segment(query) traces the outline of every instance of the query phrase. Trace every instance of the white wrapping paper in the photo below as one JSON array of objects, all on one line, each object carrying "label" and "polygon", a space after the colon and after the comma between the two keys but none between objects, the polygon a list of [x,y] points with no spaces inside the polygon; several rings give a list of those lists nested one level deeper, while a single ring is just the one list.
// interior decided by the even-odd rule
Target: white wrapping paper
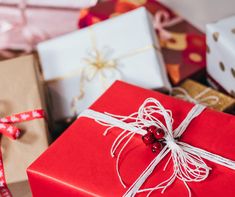
[{"label": "white wrapping paper", "polygon": [[202,31],[205,32],[206,28],[206,24],[217,21],[218,20],[235,14],[235,1],[233,0],[158,0],[162,3],[173,10]]},{"label": "white wrapping paper", "polygon": [[219,21],[219,22],[207,25],[207,42],[208,46],[207,61],[207,70],[209,75],[224,88],[227,92],[231,93],[231,95],[235,96],[235,16]]},{"label": "white wrapping paper", "polygon": [[[88,76],[92,78],[85,82],[83,86],[85,91],[84,98],[78,101],[77,109],[79,113],[86,108],[102,94],[115,80],[119,79],[147,88],[169,88],[170,86],[167,77],[162,57],[160,51],[153,48],[153,44],[159,49],[159,45],[151,22],[149,13],[143,7],[139,9],[97,24],[73,33],[39,44],[38,49],[39,55],[43,70],[44,76],[46,81],[51,80],[73,74],[76,76],[48,83],[52,99],[52,111],[55,119],[62,119],[73,115],[71,108],[71,103],[74,97],[80,95],[81,86],[80,82],[81,78],[81,72],[85,69]],[[89,53],[94,52],[94,45],[103,54],[107,54],[106,59],[111,60],[123,56],[127,57],[121,58],[117,61],[116,69],[111,69],[107,68],[103,69],[105,77],[102,77],[100,72],[91,77],[94,72],[94,67],[88,65],[84,59],[89,57]]]}]

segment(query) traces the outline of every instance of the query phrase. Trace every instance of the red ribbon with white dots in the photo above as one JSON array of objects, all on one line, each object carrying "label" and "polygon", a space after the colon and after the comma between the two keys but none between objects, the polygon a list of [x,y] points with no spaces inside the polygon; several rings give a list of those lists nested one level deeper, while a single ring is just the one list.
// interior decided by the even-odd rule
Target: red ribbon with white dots
[{"label": "red ribbon with white dots", "polygon": [[[20,129],[13,125],[15,123],[19,123],[27,121],[29,121],[37,119],[44,118],[44,110],[40,109],[36,110],[30,111],[29,112],[25,112],[2,118],[0,118],[0,133],[14,140],[18,138],[19,138],[21,131],[20,133]],[[0,195],[3,197],[12,197],[12,195],[7,185],[5,177],[4,170],[2,154],[1,149],[0,151]]]}]

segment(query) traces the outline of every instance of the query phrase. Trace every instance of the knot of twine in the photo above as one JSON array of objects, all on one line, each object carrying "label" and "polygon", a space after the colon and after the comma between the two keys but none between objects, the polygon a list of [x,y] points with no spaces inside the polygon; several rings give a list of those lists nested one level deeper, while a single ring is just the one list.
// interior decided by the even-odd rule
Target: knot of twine
[{"label": "knot of twine", "polygon": [[179,94],[176,94],[175,97],[178,98],[182,99],[189,102],[196,104],[201,104],[205,106],[210,107],[215,105],[218,104],[219,100],[219,97],[217,96],[212,95],[208,96],[204,96],[212,89],[208,88],[205,89],[199,93],[194,97],[192,97],[184,88],[178,87],[174,87],[176,88],[172,88],[172,92],[179,92]]},{"label": "knot of twine", "polygon": [[[155,190],[161,190],[162,193],[178,179],[182,181],[186,187],[190,197],[191,195],[191,191],[187,183],[190,182],[200,182],[204,180],[209,176],[209,172],[211,169],[203,160],[203,158],[231,169],[235,170],[235,162],[215,154],[211,153],[178,140],[193,120],[202,113],[206,106],[199,105],[195,105],[189,112],[179,126],[174,130],[172,125],[174,121],[171,110],[165,109],[159,101],[153,98],[147,98],[140,107],[138,111],[128,116],[115,115],[108,113],[102,113],[91,110],[86,110],[79,116],[81,116],[93,119],[98,123],[108,128],[105,130],[104,135],[107,135],[113,128],[117,127],[123,130],[114,141],[110,151],[112,157],[116,156],[116,169],[119,180],[125,189],[127,187],[122,178],[119,168],[119,161],[123,151],[134,137],[136,135],[144,136],[147,132],[144,128],[148,127],[152,125],[162,129],[165,133],[164,140],[165,145],[158,155],[154,158],[133,184],[127,190],[123,197],[132,197],[139,193],[148,192],[147,197],[149,197]],[[157,185],[151,188],[146,188],[140,189],[156,167],[169,152],[170,156],[163,170],[165,170],[171,160],[173,164],[173,173],[168,179]],[[159,117],[159,116],[165,120],[162,121]]]},{"label": "knot of twine", "polygon": [[98,76],[104,90],[106,89],[108,84],[107,81],[109,79],[113,79],[116,75],[115,79],[121,79],[121,72],[118,67],[118,59],[109,57],[110,53],[110,50],[106,47],[101,50],[98,50],[95,46],[90,52],[89,50],[87,57],[83,59],[86,64],[81,70],[80,79],[80,87],[78,96],[74,97],[72,101],[71,108],[76,117],[77,113],[77,105],[78,101],[84,98],[85,94],[85,82],[90,82],[97,76]]}]

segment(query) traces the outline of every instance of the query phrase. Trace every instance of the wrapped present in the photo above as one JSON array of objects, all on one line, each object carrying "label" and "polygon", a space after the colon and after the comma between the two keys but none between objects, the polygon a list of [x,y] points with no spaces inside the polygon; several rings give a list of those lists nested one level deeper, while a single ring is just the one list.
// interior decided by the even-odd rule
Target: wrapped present
[{"label": "wrapped present", "polygon": [[89,109],[84,111],[67,131],[29,167],[27,171],[32,192],[34,197],[47,196],[63,196],[101,196],[105,197],[112,196],[146,196],[150,193],[154,196],[173,196],[177,195],[182,197],[186,196],[199,197],[208,195],[217,197],[222,195],[233,197],[235,183],[231,180],[235,178],[234,168],[235,162],[229,159],[235,159],[235,144],[227,142],[235,137],[235,116],[211,110],[200,105],[196,105],[155,92],[121,82],[117,82],[100,97]]},{"label": "wrapped present", "polygon": [[199,83],[189,79],[184,82],[178,87],[173,88],[172,95],[175,95],[174,96],[196,104],[201,104],[216,110],[228,112],[233,110],[235,105],[235,99],[211,88],[205,86]]},{"label": "wrapped present", "polygon": [[[65,119],[73,116],[75,111],[79,113],[86,108],[105,91],[113,81],[119,79],[148,88],[159,89],[169,89],[170,87],[163,62],[158,42],[154,35],[154,31],[151,25],[148,12],[143,7],[139,9],[103,22],[76,32],[42,43],[38,45],[38,50],[44,76],[52,99],[51,105],[52,115],[56,121]],[[125,31],[121,30],[125,27]]]},{"label": "wrapped present", "polygon": [[[176,12],[182,16],[191,23],[201,30],[205,32],[206,28],[206,24],[216,21],[223,18],[228,17],[234,14],[235,14],[235,4],[233,0],[219,1],[221,0],[198,0],[200,1],[186,0],[180,1],[180,2],[176,0],[160,0],[160,2],[172,9]],[[218,13],[217,10],[221,10]]]},{"label": "wrapped present", "polygon": [[235,17],[231,17],[220,21],[216,23],[209,24],[207,27],[207,43],[208,47],[207,54],[207,69],[209,80],[216,87],[225,91],[235,97],[235,67],[233,63],[235,59],[234,57],[233,50],[235,47],[234,37],[235,31],[234,27]]},{"label": "wrapped present", "polygon": [[[27,181],[26,169],[32,161],[36,159],[48,146],[48,139],[47,125],[45,121],[43,109],[45,108],[42,77],[39,77],[38,67],[37,63],[31,55],[10,60],[0,62],[0,89],[1,93],[0,98],[0,109],[1,113],[0,118],[1,146],[0,167],[0,194],[3,196],[11,196],[8,191],[6,184],[8,184],[10,190],[15,197],[24,197],[32,196]],[[4,172],[3,169],[3,164],[4,166]]]},{"label": "wrapped present", "polygon": [[81,28],[88,26],[113,17],[137,8],[143,6],[147,8],[154,16],[153,24],[155,28],[158,33],[162,50],[163,55],[171,82],[175,85],[179,84],[181,82],[185,79],[190,77],[197,80],[202,80],[204,76],[205,72],[206,58],[206,51],[205,36],[199,31],[181,18],[177,16],[171,11],[154,0],[133,1],[131,0],[115,0],[111,1],[99,2],[96,6],[86,9],[81,10],[78,25]]},{"label": "wrapped present", "polygon": [[1,3],[5,5],[15,5],[21,2],[27,2],[28,5],[33,6],[53,7],[69,8],[79,8],[92,6],[96,4],[97,0],[61,0],[53,1],[55,0],[1,0]]},{"label": "wrapped present", "polygon": [[71,32],[77,29],[77,18],[80,12],[76,9],[56,9],[45,7],[32,7],[25,4],[21,6],[16,6],[4,5],[0,3],[0,13],[1,17],[0,22],[0,55],[8,58],[15,55],[6,50],[22,50],[26,52],[30,52],[35,49],[35,47],[38,43],[57,36],[62,35],[66,33]]}]

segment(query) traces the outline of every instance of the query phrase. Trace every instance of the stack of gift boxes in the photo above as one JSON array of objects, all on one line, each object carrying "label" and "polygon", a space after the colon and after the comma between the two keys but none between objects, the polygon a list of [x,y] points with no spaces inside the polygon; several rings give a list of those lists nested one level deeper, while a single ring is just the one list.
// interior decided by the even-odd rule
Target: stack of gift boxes
[{"label": "stack of gift boxes", "polygon": [[0,4],[0,114],[1,149],[0,154],[0,196],[11,197],[91,196],[113,197],[118,196],[130,197],[139,196],[217,196],[224,195],[230,197],[234,196],[235,178],[235,116],[235,67],[234,63],[235,33],[235,11],[232,0],[225,4],[216,0],[213,5],[216,9],[225,6],[222,13],[210,9],[209,0],[195,2],[190,0],[186,1],[165,0],[160,3],[154,0],[139,0],[73,1],[30,0],[26,1],[2,0]]}]

